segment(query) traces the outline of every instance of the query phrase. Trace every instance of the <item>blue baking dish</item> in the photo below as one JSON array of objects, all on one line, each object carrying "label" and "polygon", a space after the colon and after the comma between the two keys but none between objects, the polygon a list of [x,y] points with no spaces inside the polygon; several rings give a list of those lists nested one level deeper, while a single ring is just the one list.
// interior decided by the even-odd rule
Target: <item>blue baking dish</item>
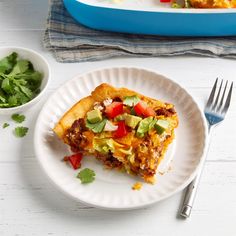
[{"label": "blue baking dish", "polygon": [[175,9],[163,7],[156,8],[146,7],[148,8],[132,7],[124,8],[123,6],[119,8],[119,4],[102,4],[98,1],[99,4],[93,4],[96,0],[91,1],[81,0],[64,0],[64,5],[73,18],[85,26],[95,29],[109,31],[129,33],[154,35],[173,36],[231,36],[236,35],[236,9]]}]

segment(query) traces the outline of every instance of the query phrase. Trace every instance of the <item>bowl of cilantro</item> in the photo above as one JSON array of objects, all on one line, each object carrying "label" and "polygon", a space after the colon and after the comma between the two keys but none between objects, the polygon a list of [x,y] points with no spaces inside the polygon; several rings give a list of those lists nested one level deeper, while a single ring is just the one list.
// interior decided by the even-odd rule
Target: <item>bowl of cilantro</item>
[{"label": "bowl of cilantro", "polygon": [[48,86],[50,78],[50,70],[49,65],[45,59],[41,55],[34,51],[30,49],[19,47],[0,47],[0,114],[4,115],[11,114],[18,112],[22,112],[26,110],[36,104],[42,97],[46,90]]}]

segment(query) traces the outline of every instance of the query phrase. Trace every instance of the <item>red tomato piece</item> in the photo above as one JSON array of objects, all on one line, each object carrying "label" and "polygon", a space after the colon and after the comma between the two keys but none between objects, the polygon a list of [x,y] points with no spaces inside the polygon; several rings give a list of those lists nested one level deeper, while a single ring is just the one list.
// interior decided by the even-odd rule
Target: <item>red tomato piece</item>
[{"label": "red tomato piece", "polygon": [[81,153],[76,153],[78,154],[74,154],[65,158],[66,161],[67,159],[75,170],[79,168],[81,166],[81,162],[82,158],[83,157]]},{"label": "red tomato piece", "polygon": [[112,103],[106,107],[105,112],[108,117],[112,119],[119,115],[123,113],[123,103],[121,102],[114,102]]},{"label": "red tomato piece", "polygon": [[141,101],[139,102],[134,106],[134,110],[137,115],[139,116],[143,116],[145,111],[147,107],[146,103],[145,103]]},{"label": "red tomato piece", "polygon": [[115,131],[113,136],[115,137],[113,138],[121,138],[127,135],[128,131],[127,133],[127,129],[125,125],[125,121],[119,121],[118,123],[118,127],[116,131]]},{"label": "red tomato piece", "polygon": [[135,113],[139,116],[149,117],[150,116],[155,116],[156,114],[154,110],[150,107],[147,107],[147,104],[145,102],[141,101],[135,105],[134,108]]},{"label": "red tomato piece", "polygon": [[155,112],[151,107],[147,107],[145,111],[144,110],[144,115],[145,117],[154,116],[157,114]]},{"label": "red tomato piece", "polygon": [[165,3],[171,2],[171,0],[160,0],[160,2]]}]

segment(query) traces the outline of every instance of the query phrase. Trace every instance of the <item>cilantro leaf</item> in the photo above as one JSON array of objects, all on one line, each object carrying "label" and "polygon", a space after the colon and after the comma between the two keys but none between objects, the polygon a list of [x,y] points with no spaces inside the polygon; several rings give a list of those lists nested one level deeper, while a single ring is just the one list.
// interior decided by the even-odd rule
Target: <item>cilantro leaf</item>
[{"label": "cilantro leaf", "polygon": [[140,100],[141,99],[137,96],[136,95],[132,96],[126,96],[124,99],[123,104],[124,104],[131,107],[136,105]]},{"label": "cilantro leaf", "polygon": [[132,107],[130,111],[130,114],[136,116],[137,115],[134,109],[134,107]]},{"label": "cilantro leaf", "polygon": [[19,127],[17,127],[14,129],[14,133],[16,137],[24,137],[27,133],[29,128],[21,126]]},{"label": "cilantro leaf", "polygon": [[25,120],[25,116],[23,115],[18,114],[14,114],[11,116],[12,120],[13,120],[17,123],[21,123]]},{"label": "cilantro leaf", "polygon": [[9,95],[8,102],[10,106],[13,106],[17,105],[17,97],[14,95],[10,96]]},{"label": "cilantro leaf", "polygon": [[0,90],[0,102],[5,103],[6,101],[6,100],[2,95]]},{"label": "cilantro leaf", "polygon": [[24,86],[19,86],[19,87],[23,94],[24,93],[28,98],[32,98],[33,96],[32,91],[28,88]]},{"label": "cilantro leaf", "polygon": [[[32,91],[36,91],[40,86],[42,82],[42,75],[41,73],[37,71],[34,71],[30,73],[28,72],[26,73],[21,75],[20,78],[27,83],[28,88],[32,90]],[[18,76],[15,77],[18,78]]]},{"label": "cilantro leaf", "polygon": [[104,119],[100,122],[94,123],[90,123],[87,119],[86,122],[86,127],[90,129],[95,133],[99,133],[102,132],[105,126],[107,119]]},{"label": "cilantro leaf", "polygon": [[10,74],[11,75],[15,75],[23,73],[27,71],[29,67],[29,64],[30,62],[26,60],[18,60],[14,67],[13,68],[13,69]]},{"label": "cilantro leaf", "polygon": [[11,126],[7,123],[4,123],[2,126],[2,128],[7,128],[5,127]]},{"label": "cilantro leaf", "polygon": [[0,103],[0,108],[4,108],[9,107],[9,104],[7,103]]},{"label": "cilantro leaf", "polygon": [[12,87],[10,83],[10,81],[8,77],[6,77],[2,82],[1,88],[7,93],[11,93],[12,89]]},{"label": "cilantro leaf", "polygon": [[13,52],[13,53],[6,57],[0,60],[0,76],[1,74],[1,73],[8,74],[12,69],[16,62],[17,57],[17,53]]},{"label": "cilantro leaf", "polygon": [[88,168],[86,168],[82,170],[78,173],[77,178],[79,178],[82,184],[90,183],[94,181],[95,179],[95,177],[96,175],[94,171]]}]

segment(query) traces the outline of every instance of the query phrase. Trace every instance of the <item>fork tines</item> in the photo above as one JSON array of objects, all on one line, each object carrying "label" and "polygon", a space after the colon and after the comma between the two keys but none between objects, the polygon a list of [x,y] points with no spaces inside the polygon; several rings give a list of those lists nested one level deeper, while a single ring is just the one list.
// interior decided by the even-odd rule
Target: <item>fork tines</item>
[{"label": "fork tines", "polygon": [[[222,80],[221,79],[220,86],[217,93],[216,93],[218,81],[218,77],[215,82],[213,87],[206,105],[206,109],[210,109],[210,110],[224,114],[226,113],[230,105],[231,97],[232,95],[233,83],[232,81],[226,99],[225,98],[226,91],[228,86],[228,81],[226,81],[224,87],[223,85],[224,81]],[[223,93],[221,92],[222,88],[223,86],[224,88]],[[225,103],[224,101],[225,99]]]}]

